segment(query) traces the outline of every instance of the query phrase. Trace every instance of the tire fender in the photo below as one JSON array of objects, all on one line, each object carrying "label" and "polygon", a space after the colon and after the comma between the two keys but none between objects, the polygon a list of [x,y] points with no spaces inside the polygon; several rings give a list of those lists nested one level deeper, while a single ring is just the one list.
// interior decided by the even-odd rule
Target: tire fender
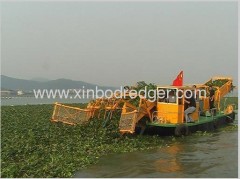
[{"label": "tire fender", "polygon": [[189,135],[189,130],[187,125],[185,124],[179,124],[181,125],[177,125],[175,129],[175,136],[180,137],[181,136],[185,136]]}]

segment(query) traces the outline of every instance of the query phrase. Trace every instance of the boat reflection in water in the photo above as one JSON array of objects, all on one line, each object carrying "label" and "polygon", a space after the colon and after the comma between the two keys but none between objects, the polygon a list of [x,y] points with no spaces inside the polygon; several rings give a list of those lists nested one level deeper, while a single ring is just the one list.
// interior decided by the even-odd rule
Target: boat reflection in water
[{"label": "boat reflection in water", "polygon": [[[179,157],[178,157],[183,150],[183,146],[178,144],[179,145],[175,144],[176,145],[170,146],[164,149],[164,153],[170,154],[165,156],[167,156],[166,158],[163,156],[162,156],[157,160],[155,161],[153,165],[155,168],[155,170],[161,173],[165,173],[174,172],[183,171],[183,165],[182,165],[180,160]],[[170,158],[168,157],[171,156]]]}]

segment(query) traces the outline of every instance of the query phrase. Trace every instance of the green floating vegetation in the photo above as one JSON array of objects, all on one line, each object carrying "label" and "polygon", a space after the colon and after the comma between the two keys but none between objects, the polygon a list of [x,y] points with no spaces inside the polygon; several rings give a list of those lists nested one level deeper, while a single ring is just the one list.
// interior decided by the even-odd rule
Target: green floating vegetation
[{"label": "green floating vegetation", "polygon": [[[228,132],[237,131],[238,129],[238,125],[236,124],[229,124],[226,126],[222,127],[216,130],[219,132]],[[213,132],[205,131],[198,131],[193,134],[191,135],[196,136],[213,136],[214,134]]]},{"label": "green floating vegetation", "polygon": [[213,136],[213,133],[212,132],[202,131],[198,131],[192,135],[197,136]]},{"label": "green floating vegetation", "polygon": [[[78,125],[72,126],[60,123],[52,123],[50,120],[53,110],[53,105],[27,105],[23,106],[1,106],[1,177],[9,178],[18,177],[35,177],[39,178],[46,177],[71,177],[75,172],[92,164],[97,163],[100,157],[112,153],[118,153],[138,151],[151,149],[164,146],[177,141],[181,142],[181,138],[152,136],[144,135],[131,135],[121,136],[118,131],[118,125],[120,116],[114,116],[105,128],[102,127],[104,120],[97,119],[93,119],[85,126]],[[220,130],[229,131],[237,130],[237,125],[230,125]],[[200,132],[193,135],[206,136],[212,133]],[[87,104],[74,104],[74,106],[85,108]]]},{"label": "green floating vegetation", "polygon": [[234,104],[235,105],[234,109],[237,110],[238,108],[238,97],[225,97],[221,99],[220,103],[221,109],[225,109],[227,106],[231,104],[231,105]]},{"label": "green floating vegetation", "polygon": [[223,132],[229,132],[238,130],[238,125],[236,124],[230,124],[226,126],[223,128],[218,129]]},{"label": "green floating vegetation", "polygon": [[[2,106],[1,117],[2,115],[1,128],[1,177],[39,177],[71,177],[77,171],[90,165],[98,162],[99,157],[112,153],[117,153],[137,151],[151,149],[165,145],[166,145],[166,141],[157,136],[143,136],[137,135],[121,136],[118,131],[118,126],[119,118],[115,116],[113,118],[106,128],[101,127],[104,120],[92,119],[88,125],[84,126],[71,126],[60,123],[53,123],[49,120],[51,117],[53,109],[53,105],[27,105],[25,106]],[[74,106],[85,107],[86,105],[81,104]]]}]

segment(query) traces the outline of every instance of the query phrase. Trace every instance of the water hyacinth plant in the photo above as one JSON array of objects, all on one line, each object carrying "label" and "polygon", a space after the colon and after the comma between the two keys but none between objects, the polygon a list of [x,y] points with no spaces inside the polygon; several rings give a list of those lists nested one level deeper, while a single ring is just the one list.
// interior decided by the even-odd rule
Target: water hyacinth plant
[{"label": "water hyacinth plant", "polygon": [[[130,136],[121,136],[118,131],[119,116],[114,116],[105,128],[103,126],[103,120],[93,119],[85,126],[78,125],[72,126],[60,123],[52,123],[50,120],[53,109],[53,105],[27,105],[25,106],[2,106],[1,141],[2,148],[1,153],[1,177],[70,177],[78,170],[97,162],[99,157],[112,153],[128,152],[140,150],[144,150],[162,146],[164,142],[162,138],[155,136],[140,136],[136,135]],[[84,104],[74,106],[84,107]]]}]

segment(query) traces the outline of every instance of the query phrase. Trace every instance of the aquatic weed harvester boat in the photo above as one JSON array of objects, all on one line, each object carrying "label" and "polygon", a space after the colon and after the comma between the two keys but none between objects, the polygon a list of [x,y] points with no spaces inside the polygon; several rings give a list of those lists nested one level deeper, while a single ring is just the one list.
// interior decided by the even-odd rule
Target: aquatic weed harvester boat
[{"label": "aquatic weed harvester boat", "polygon": [[[53,122],[62,122],[71,125],[86,125],[93,118],[103,119],[104,121],[103,127],[110,121],[114,112],[120,112],[122,116],[119,116],[119,132],[122,134],[131,133],[129,134],[138,133],[150,133],[162,135],[174,135],[178,136],[185,135],[198,131],[210,131],[234,121],[235,117],[235,104],[230,104],[227,106],[220,107],[220,103],[224,96],[231,92],[233,89],[232,78],[226,77],[214,77],[210,79],[205,83],[201,84],[195,84],[196,87],[200,92],[197,96],[196,101],[196,110],[189,115],[194,121],[194,123],[188,123],[184,118],[185,95],[181,98],[176,98],[187,90],[194,90],[193,85],[182,85],[183,72],[181,72],[174,81],[173,85],[165,86],[156,86],[152,84],[148,85],[148,88],[154,89],[158,91],[170,91],[172,99],[173,98],[177,100],[169,100],[169,96],[158,98],[153,101],[143,97],[144,96],[137,96],[134,100],[129,97],[130,93],[125,93],[125,98],[118,98],[114,97],[108,98],[99,98],[90,102],[85,109],[70,106],[57,103],[55,103],[53,114],[51,120]],[[205,90],[209,94],[209,88],[211,85],[214,89],[214,102],[215,100],[214,108],[210,109],[209,104],[209,95],[204,95],[203,95],[201,91]],[[147,84],[144,82],[138,82],[136,86],[130,88],[132,89],[143,89]]]}]

